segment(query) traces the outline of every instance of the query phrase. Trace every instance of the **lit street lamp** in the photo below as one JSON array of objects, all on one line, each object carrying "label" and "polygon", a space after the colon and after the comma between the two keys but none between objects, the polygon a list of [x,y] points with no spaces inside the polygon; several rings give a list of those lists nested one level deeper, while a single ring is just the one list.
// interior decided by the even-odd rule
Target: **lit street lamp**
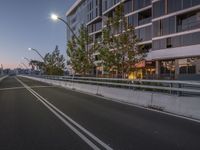
[{"label": "lit street lamp", "polygon": [[28,48],[29,51],[31,51],[31,50],[36,52],[42,59],[45,63],[44,57],[40,54],[38,50],[32,48]]},{"label": "lit street lamp", "polygon": [[74,37],[79,41],[78,37],[76,35],[70,26],[65,20],[61,18],[57,15],[56,14],[52,14],[51,17],[51,19],[55,21],[58,20],[62,21],[64,24],[65,22],[65,24],[70,30]]}]

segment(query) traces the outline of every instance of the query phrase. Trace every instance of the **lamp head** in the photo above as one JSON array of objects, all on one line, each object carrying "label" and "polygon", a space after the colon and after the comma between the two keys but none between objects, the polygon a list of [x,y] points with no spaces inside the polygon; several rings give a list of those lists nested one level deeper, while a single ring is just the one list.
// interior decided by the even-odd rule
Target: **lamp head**
[{"label": "lamp head", "polygon": [[52,20],[58,20],[58,16],[56,14],[52,14],[51,17]]}]

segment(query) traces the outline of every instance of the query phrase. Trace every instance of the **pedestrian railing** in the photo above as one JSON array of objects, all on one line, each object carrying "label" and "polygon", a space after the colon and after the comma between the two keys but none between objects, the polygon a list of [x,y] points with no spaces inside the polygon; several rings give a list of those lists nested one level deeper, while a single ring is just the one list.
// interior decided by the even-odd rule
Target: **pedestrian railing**
[{"label": "pedestrian railing", "polygon": [[104,86],[119,88],[129,89],[146,91],[159,92],[177,95],[180,96],[200,96],[200,81],[187,81],[167,80],[148,80],[140,79],[132,80],[128,79],[110,78],[106,78],[86,77],[66,76],[53,76],[43,75],[41,76],[37,75],[33,77],[35,77],[47,79],[63,81],[74,83],[87,84],[93,85]]}]

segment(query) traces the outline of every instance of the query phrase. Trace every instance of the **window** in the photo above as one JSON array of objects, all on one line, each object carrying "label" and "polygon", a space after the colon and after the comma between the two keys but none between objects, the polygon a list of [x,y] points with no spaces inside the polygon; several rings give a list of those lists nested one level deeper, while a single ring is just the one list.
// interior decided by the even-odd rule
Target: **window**
[{"label": "window", "polygon": [[151,18],[152,14],[151,13],[151,9],[149,9],[138,13],[138,21],[139,25],[144,25],[142,24],[150,23],[151,22]]},{"label": "window", "polygon": [[152,48],[152,44],[145,44],[144,43],[143,48],[146,52],[150,52],[148,51]]},{"label": "window", "polygon": [[159,0],[161,1],[158,1],[154,3],[153,4],[153,16],[154,18],[159,17],[163,15],[164,15],[165,11],[165,1],[163,0]]},{"label": "window", "polygon": [[160,73],[164,75],[174,75],[175,73],[175,61],[173,60],[167,60],[165,61],[161,61],[161,64]]},{"label": "window", "polygon": [[200,0],[192,0],[192,6],[194,6],[200,4]]},{"label": "window", "polygon": [[160,40],[154,40],[153,43],[153,50],[159,50],[160,48]]},{"label": "window", "polygon": [[151,0],[135,0],[133,1],[134,3],[133,2],[134,10],[137,10],[145,7],[151,4]]},{"label": "window", "polygon": [[154,32],[153,36],[155,37],[158,36],[166,35],[170,34],[175,33],[175,16],[167,18],[166,19],[160,20],[153,22],[153,34]]},{"label": "window", "polygon": [[196,33],[187,34],[179,36],[172,37],[158,40],[154,40],[153,43],[153,50],[156,50],[168,48],[172,48],[184,46],[188,46],[193,45],[200,44],[200,32],[196,32]]},{"label": "window", "polygon": [[161,26],[162,34],[160,35],[167,35],[173,33],[175,33],[175,17],[172,17],[168,18],[161,20]]},{"label": "window", "polygon": [[178,60],[179,72],[181,74],[196,74],[196,60],[198,59],[192,58],[187,58],[185,59],[180,59]]},{"label": "window", "polygon": [[108,8],[107,0],[105,0],[104,3],[104,10],[105,12]]},{"label": "window", "polygon": [[167,13],[171,13],[176,11],[181,10],[182,2],[182,0],[168,0],[167,3]]},{"label": "window", "polygon": [[195,10],[197,11],[194,11],[187,13],[177,16],[177,31],[180,32],[189,30],[193,29],[200,28],[200,10]]},{"label": "window", "polygon": [[133,4],[132,6],[132,0],[129,0],[125,2],[124,5],[124,13],[127,14],[131,12],[132,12],[133,9],[132,8]]},{"label": "window", "polygon": [[153,37],[161,36],[161,20],[159,20],[154,22],[153,23]]},{"label": "window", "polygon": [[131,25],[135,26],[135,28],[138,24],[138,19],[136,18],[138,18],[137,14],[133,14],[135,15],[128,16],[128,24]]},{"label": "window", "polygon": [[167,39],[166,44],[166,48],[171,48],[172,46],[172,38],[167,38],[166,41]]},{"label": "window", "polygon": [[182,36],[174,36],[176,37],[172,37],[172,47],[180,47],[182,44]]},{"label": "window", "polygon": [[192,0],[183,0],[183,9],[188,8],[192,6]]},{"label": "window", "polygon": [[135,31],[138,31],[139,39],[141,39],[143,41],[147,41],[152,39],[152,27],[150,26],[146,26],[148,27],[141,28]]},{"label": "window", "polygon": [[99,14],[98,13],[98,8],[96,8],[96,18]]}]

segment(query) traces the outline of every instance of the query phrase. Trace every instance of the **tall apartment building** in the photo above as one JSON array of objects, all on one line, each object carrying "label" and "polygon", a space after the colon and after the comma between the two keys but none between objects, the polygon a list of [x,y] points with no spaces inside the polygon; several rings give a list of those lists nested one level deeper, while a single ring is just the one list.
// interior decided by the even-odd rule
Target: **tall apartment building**
[{"label": "tall apartment building", "polygon": [[[124,14],[127,19],[129,24],[134,25],[136,34],[141,40],[140,44],[144,45],[149,51],[146,61],[138,65],[139,70],[138,73],[143,77],[149,78],[154,77],[174,79],[200,79],[200,0],[77,0],[66,14],[67,20],[74,31],[77,32],[81,24],[86,25],[90,34],[94,40],[101,40],[102,33],[102,29],[104,25],[104,21],[108,17],[112,17],[114,13],[114,8],[123,3],[124,5]],[[68,31],[68,40],[71,36],[70,31]],[[98,62],[98,52],[95,56]],[[101,72],[103,68],[96,68]]]}]

